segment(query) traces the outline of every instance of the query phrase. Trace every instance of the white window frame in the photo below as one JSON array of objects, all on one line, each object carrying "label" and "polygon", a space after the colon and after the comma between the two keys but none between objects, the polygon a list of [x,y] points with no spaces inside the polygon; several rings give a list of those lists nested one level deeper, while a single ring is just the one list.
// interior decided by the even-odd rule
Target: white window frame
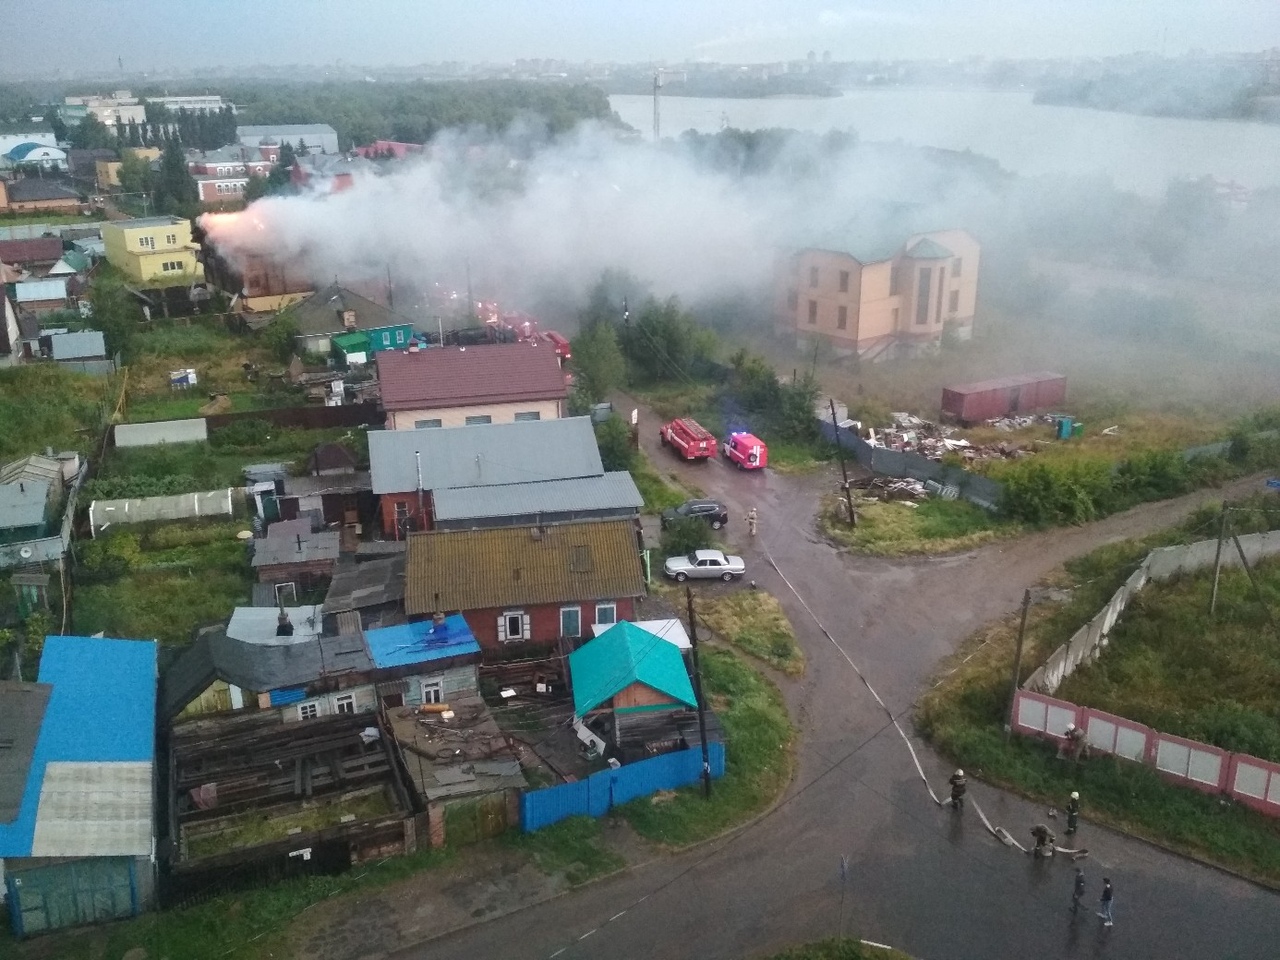
[{"label": "white window frame", "polygon": [[[531,635],[531,619],[529,614],[521,608],[503,611],[499,623],[499,639],[503,642],[524,642],[529,640]],[[513,635],[510,630],[511,620],[516,618],[520,625],[520,632]]]},{"label": "white window frame", "polygon": [[443,693],[443,676],[437,676],[429,678],[421,678],[420,683],[421,703],[426,704],[439,704],[444,702]]},{"label": "white window frame", "polygon": [[[599,625],[612,625],[618,623],[617,612],[617,603],[612,601],[600,602],[595,605],[595,623]],[[610,619],[607,620],[601,619],[601,615],[604,610],[609,610]]]},{"label": "white window frame", "polygon": [[[355,697],[354,693],[335,695],[333,702],[333,710],[335,715],[350,714],[356,713]],[[343,709],[349,705],[349,710]]]},{"label": "white window frame", "polygon": [[[274,594],[277,605],[297,605],[297,590],[295,582],[282,582],[274,584]],[[284,596],[287,590],[288,596]]]},{"label": "white window frame", "polygon": [[[562,636],[571,637],[582,637],[582,611],[580,605],[572,605],[560,607],[560,630]],[[576,617],[577,623],[577,628],[576,632],[570,632],[566,630],[565,623],[565,614],[571,612]]]},{"label": "white window frame", "polygon": [[296,704],[296,708],[299,720],[305,720],[318,718],[321,714],[319,701],[307,701]]}]

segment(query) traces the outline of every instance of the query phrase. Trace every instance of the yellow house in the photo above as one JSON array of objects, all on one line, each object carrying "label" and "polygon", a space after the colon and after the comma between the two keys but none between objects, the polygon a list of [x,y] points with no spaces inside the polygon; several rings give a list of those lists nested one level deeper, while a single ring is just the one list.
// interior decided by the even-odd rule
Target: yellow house
[{"label": "yellow house", "polygon": [[[120,187],[119,175],[121,167],[121,159],[99,160],[95,162],[95,176],[97,189],[102,190]],[[143,147],[141,148],[126,148],[122,153],[132,155],[148,161],[158,160],[161,155],[161,149],[154,147]]]},{"label": "yellow house", "polygon": [[107,261],[138,283],[168,285],[204,280],[204,265],[195,258],[199,247],[192,241],[190,220],[172,216],[153,217],[104,223],[101,230]]}]

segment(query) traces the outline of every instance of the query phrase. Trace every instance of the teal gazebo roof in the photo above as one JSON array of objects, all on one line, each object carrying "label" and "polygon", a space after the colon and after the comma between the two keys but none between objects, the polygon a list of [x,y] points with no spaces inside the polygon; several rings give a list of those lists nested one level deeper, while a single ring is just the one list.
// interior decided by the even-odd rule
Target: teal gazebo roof
[{"label": "teal gazebo roof", "polygon": [[676,645],[629,622],[620,622],[570,654],[569,661],[576,716],[583,716],[634,683],[639,682],[692,708],[696,708],[697,703],[681,651]]}]

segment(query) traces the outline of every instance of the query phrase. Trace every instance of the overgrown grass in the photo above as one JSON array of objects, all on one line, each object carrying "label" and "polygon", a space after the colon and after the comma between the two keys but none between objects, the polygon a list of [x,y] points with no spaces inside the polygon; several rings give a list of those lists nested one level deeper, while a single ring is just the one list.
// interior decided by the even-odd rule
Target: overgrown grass
[{"label": "overgrown grass", "polygon": [[726,595],[701,599],[698,609],[700,616],[716,634],[736,647],[793,677],[800,677],[805,669],[805,658],[796,641],[794,630],[777,599],[770,594],[760,590],[740,589]]},{"label": "overgrown grass", "polygon": [[306,833],[339,824],[344,815],[353,815],[359,820],[380,816],[391,812],[393,808],[384,792],[375,792],[332,803],[325,803],[289,813],[277,815],[255,810],[247,811],[234,819],[222,822],[218,830],[189,837],[187,841],[187,857],[194,858],[217,854],[240,848],[250,847],[286,839],[291,828],[300,828]]},{"label": "overgrown grass", "polygon": [[779,690],[765,677],[729,649],[705,648],[701,653],[704,692],[724,727],[726,739],[726,776],[713,782],[711,800],[704,799],[701,784],[632,801],[618,809],[638,833],[648,839],[677,847],[699,842],[740,824],[766,809],[779,795],[791,778],[793,729]]},{"label": "overgrown grass", "polygon": [[48,445],[57,451],[72,450],[88,452],[95,443],[99,423],[105,422],[104,409],[114,405],[116,393],[113,389],[116,379],[71,372],[54,363],[29,363],[0,371],[0,461],[43,452]]},{"label": "overgrown grass", "polygon": [[543,871],[549,874],[562,873],[571,886],[578,886],[596,877],[621,869],[625,864],[624,858],[603,844],[600,823],[597,819],[585,816],[576,816],[531,833],[509,832],[502,840],[510,846],[529,854]]},{"label": "overgrown grass", "polygon": [[1022,530],[1021,525],[1000,518],[967,501],[932,498],[913,507],[900,502],[855,503],[858,516],[858,527],[850,528],[842,513],[843,497],[828,497],[823,501],[819,524],[824,534],[834,541],[857,551],[886,556],[947,553],[970,549],[981,544],[1017,535]]},{"label": "overgrown grass", "polygon": [[449,863],[456,854],[447,848],[442,850],[426,850],[376,863],[362,864],[338,876],[313,876],[280,882],[267,887],[224,896],[190,908],[146,914],[138,918],[104,926],[39,937],[18,945],[7,939],[0,941],[0,956],[32,960],[120,960],[130,949],[143,948],[149,957],[171,960],[266,960],[286,956],[291,922],[308,907],[332,896],[356,890],[371,891]]},{"label": "overgrown grass", "polygon": [[865,945],[855,938],[832,938],[790,948],[772,956],[768,960],[913,960],[908,955],[896,950]]},{"label": "overgrown grass", "polygon": [[[1272,883],[1280,882],[1280,823],[1218,798],[1164,782],[1152,768],[1099,755],[1078,766],[1055,759],[1055,751],[1043,743],[1016,737],[1006,743],[1002,728],[1008,711],[1009,677],[1017,629],[1017,616],[1011,616],[972,637],[945,667],[944,680],[919,701],[916,720],[923,733],[947,756],[984,779],[1048,803],[1060,804],[1071,790],[1081,791],[1087,818],[1165,843]],[[1207,506],[1179,526],[1144,539],[1110,544],[1067,563],[1057,583],[1072,590],[1066,602],[1034,605],[1029,618],[1023,659],[1025,675],[1099,610],[1147,553],[1154,547],[1212,537],[1216,510]],[[1276,517],[1259,509],[1233,515],[1241,532],[1269,527]],[[1184,682],[1188,686],[1206,682],[1212,663],[1199,672],[1190,660]],[[1100,662],[1105,669],[1113,650],[1108,650]],[[1262,499],[1257,497],[1248,506],[1261,507]],[[1132,664],[1141,671],[1143,657]]]},{"label": "overgrown grass", "polygon": [[806,443],[792,441],[766,440],[768,449],[768,464],[769,468],[786,473],[797,473],[810,471],[833,461],[836,456],[834,445],[818,440]]},{"label": "overgrown grass", "polygon": [[636,463],[631,472],[634,481],[644,501],[643,512],[656,515],[668,508],[677,506],[689,499],[688,493],[664,479],[643,455],[638,455]]}]

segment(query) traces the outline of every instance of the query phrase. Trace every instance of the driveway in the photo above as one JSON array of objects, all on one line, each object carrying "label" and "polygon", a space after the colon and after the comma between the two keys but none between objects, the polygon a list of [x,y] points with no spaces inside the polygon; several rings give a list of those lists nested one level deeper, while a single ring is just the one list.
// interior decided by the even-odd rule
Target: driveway
[{"label": "driveway", "polygon": [[[1275,958],[1280,898],[1255,886],[1085,823],[1081,831],[1090,909],[1077,918],[1069,913],[1072,867],[1066,859],[1041,863],[996,843],[971,810],[958,815],[933,805],[903,742],[845,658],[856,663],[894,715],[905,715],[940,661],[977,627],[1016,608],[1024,591],[1065,560],[1102,544],[1166,527],[1199,505],[1221,499],[1219,490],[1145,506],[1088,526],[1057,530],[944,558],[891,560],[849,556],[824,543],[813,531],[814,499],[837,481],[838,467],[802,476],[741,472],[720,461],[685,465],[657,444],[657,420],[641,408],[641,444],[662,473],[676,473],[731,507],[728,540],[748,561],[748,576],[782,600],[810,664],[804,678],[783,688],[799,731],[798,773],[782,805],[750,827],[714,844],[641,867],[561,898],[398,954],[405,958],[501,957],[724,958],[763,955],[794,942],[834,935],[841,924],[840,858],[850,858],[843,912],[845,930],[931,960],[1045,957],[1175,958],[1190,957]],[[992,820],[1022,839],[1044,810],[978,784],[970,790]],[[1116,886],[1116,927],[1105,931],[1093,913],[1104,872]],[[920,743],[915,745],[928,776],[939,792],[949,771]],[[752,505],[760,512],[759,536],[752,542],[741,519]],[[793,593],[763,558],[766,550],[799,594]],[[1258,487],[1253,479],[1235,486],[1241,491]]]}]

